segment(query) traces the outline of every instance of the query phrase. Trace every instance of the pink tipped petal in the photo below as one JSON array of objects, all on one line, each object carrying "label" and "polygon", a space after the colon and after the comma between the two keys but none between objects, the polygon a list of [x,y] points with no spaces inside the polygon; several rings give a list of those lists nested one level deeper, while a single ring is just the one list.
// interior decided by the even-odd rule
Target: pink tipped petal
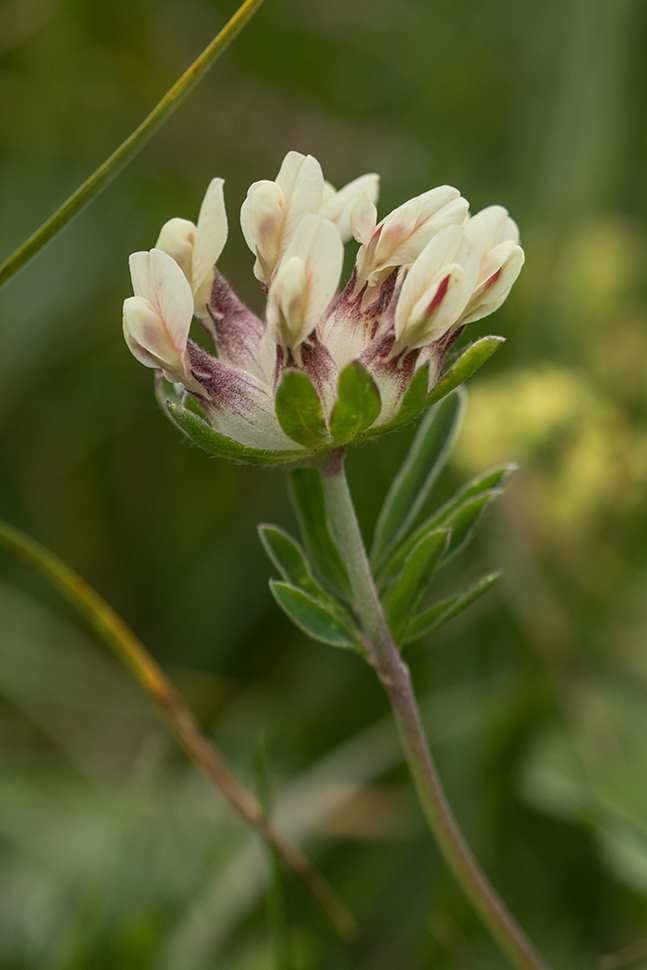
[{"label": "pink tipped petal", "polygon": [[332,196],[324,197],[319,214],[321,218],[329,220],[336,225],[343,242],[349,241],[353,235],[351,227],[351,213],[359,197],[365,193],[369,201],[374,204],[377,200],[379,192],[379,176],[375,174],[367,174],[356,179],[349,183],[337,192],[333,191]]},{"label": "pink tipped petal", "polygon": [[501,306],[507,297],[520,272],[525,260],[525,255],[521,246],[514,246],[502,266],[493,273],[475,292],[460,322],[464,324],[478,320],[492,313]]},{"label": "pink tipped petal", "polygon": [[227,239],[228,231],[228,226],[224,200],[223,188],[224,180],[220,178],[214,178],[210,183],[201,206],[198,219],[192,265],[192,290],[196,292],[216,263],[221,254]]},{"label": "pink tipped petal", "polygon": [[397,302],[395,313],[395,334],[399,344],[413,348],[422,346],[437,339],[456,322],[467,305],[476,284],[480,263],[480,252],[467,237],[465,231],[460,226],[450,226],[443,229],[433,237],[408,271]]},{"label": "pink tipped petal", "polygon": [[196,227],[194,223],[188,220],[180,218],[173,218],[164,224],[154,248],[161,250],[174,259],[179,265],[190,283],[192,279],[192,267],[194,247],[196,235]]}]

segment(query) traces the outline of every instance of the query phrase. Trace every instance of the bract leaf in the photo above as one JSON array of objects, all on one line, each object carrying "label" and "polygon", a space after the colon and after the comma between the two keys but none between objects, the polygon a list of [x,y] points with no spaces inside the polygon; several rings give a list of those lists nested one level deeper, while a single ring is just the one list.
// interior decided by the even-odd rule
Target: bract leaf
[{"label": "bract leaf", "polygon": [[167,409],[171,418],[193,442],[210,454],[236,461],[254,464],[279,464],[294,463],[302,459],[308,453],[302,450],[276,451],[268,451],[245,446],[218,432],[194,412],[178,404],[167,402]]},{"label": "bract leaf", "polygon": [[432,389],[427,397],[426,407],[436,403],[474,374],[501,345],[505,341],[503,337],[490,335],[479,339],[468,347],[439,382]]},{"label": "bract leaf", "polygon": [[387,595],[384,604],[392,634],[397,643],[409,624],[412,612],[416,607],[426,590],[432,575],[440,563],[449,546],[451,534],[449,530],[444,529],[429,534],[422,539],[410,553],[396,582]]},{"label": "bract leaf", "polygon": [[421,509],[435,480],[443,467],[458,429],[464,398],[462,393],[458,392],[446,398],[424,417],[405,460],[388,493],[376,524],[371,555],[371,560],[375,568],[379,568],[399,541],[403,539],[413,524]]},{"label": "bract leaf", "polygon": [[311,450],[316,449],[326,442],[328,437],[320,399],[313,385],[305,373],[295,370],[285,370],[275,395],[275,404],[277,417],[283,431],[293,440]]},{"label": "bract leaf", "polygon": [[354,650],[365,656],[365,650],[351,629],[347,626],[320,600],[314,598],[303,590],[284,582],[272,580],[270,584],[271,591],[277,603],[286,614],[302,631],[315,640],[335,646]]},{"label": "bract leaf", "polygon": [[352,598],[349,580],[338,550],[328,528],[323,488],[320,474],[315,468],[297,468],[290,473],[290,495],[296,512],[303,541],[309,561],[312,565],[316,578],[330,595],[345,602],[350,602]]},{"label": "bract leaf", "polygon": [[305,556],[300,546],[287,532],[276,526],[262,523],[258,527],[259,535],[264,548],[270,559],[279,571],[285,581],[307,592],[315,598],[326,596],[312,578]]},{"label": "bract leaf", "polygon": [[425,410],[428,392],[429,370],[429,364],[425,363],[415,374],[404,395],[396,416],[386,424],[371,428],[362,435],[363,438],[371,438],[395,429],[407,423]]},{"label": "bract leaf", "polygon": [[332,412],[331,423],[331,433],[335,445],[342,445],[352,440],[357,434],[370,426],[379,416],[381,405],[380,396],[376,383],[366,368],[359,361],[354,360],[344,368],[340,375],[338,397]]},{"label": "bract leaf", "polygon": [[464,610],[487,591],[501,575],[500,571],[485,576],[453,596],[436,604],[413,618],[409,623],[401,639],[404,645],[411,644],[437,629]]},{"label": "bract leaf", "polygon": [[501,489],[505,483],[518,466],[513,463],[496,467],[472,479],[458,490],[453,497],[417,528],[400,544],[384,567],[379,577],[379,581],[382,586],[401,569],[407,556],[416,543],[426,534],[439,528],[446,523],[447,517],[468,499],[493,489]]}]

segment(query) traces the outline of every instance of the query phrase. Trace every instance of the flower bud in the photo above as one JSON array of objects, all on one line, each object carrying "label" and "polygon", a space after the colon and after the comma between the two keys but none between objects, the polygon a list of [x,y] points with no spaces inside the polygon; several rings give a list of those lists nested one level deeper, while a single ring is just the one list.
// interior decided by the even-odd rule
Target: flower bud
[{"label": "flower bud", "polygon": [[464,324],[475,321],[492,313],[503,303],[520,272],[525,260],[525,255],[519,243],[519,231],[515,222],[510,218],[506,209],[501,206],[493,205],[483,210],[470,219],[465,226],[466,235],[478,246],[482,254],[480,269],[474,292],[460,322]]},{"label": "flower bud", "polygon": [[406,276],[397,303],[395,313],[395,327],[396,347],[414,349],[422,347],[444,335],[457,321],[470,300],[478,276],[481,253],[477,246],[460,226],[455,225],[444,228],[434,236],[413,263]]},{"label": "flower bud", "polygon": [[277,344],[294,351],[313,331],[337,290],[343,262],[343,244],[336,228],[332,223],[313,215],[305,215],[278,268],[268,293],[267,322],[273,338]]},{"label": "flower bud", "polygon": [[193,314],[193,296],[188,282],[177,262],[161,250],[154,249],[149,252],[134,253],[130,258],[130,268],[135,296],[124,301],[123,316],[123,327],[125,339],[133,355],[146,366],[162,369],[169,380],[182,382],[188,387],[195,383],[190,372],[187,351],[188,336]]},{"label": "flower bud", "polygon": [[194,312],[197,317],[207,317],[206,309],[214,277],[214,267],[226,243],[228,229],[223,192],[224,179],[215,178],[210,183],[200,209],[197,225],[185,219],[173,218],[163,226],[155,247],[172,257],[179,265],[191,286],[194,297]]},{"label": "flower bud", "polygon": [[356,238],[362,243],[357,258],[358,283],[368,282],[369,290],[378,285],[393,268],[411,264],[437,232],[449,225],[462,225],[467,215],[468,203],[460,195],[458,190],[449,186],[440,186],[410,200],[394,210],[376,227],[373,214],[366,198],[359,200],[351,216]]},{"label": "flower bud", "polygon": [[379,194],[379,176],[375,174],[367,174],[352,181],[337,192],[329,182],[324,181],[324,187],[322,203],[319,213],[321,218],[329,220],[335,224],[344,243],[348,242],[354,234],[351,224],[351,214],[357,201],[361,196],[366,198],[371,204],[375,204]]},{"label": "flower bud", "polygon": [[254,274],[264,285],[269,286],[280,260],[285,253],[303,217],[308,214],[317,215],[321,206],[324,180],[320,165],[312,155],[304,156],[297,152],[289,152],[285,157],[275,181],[263,180],[253,184],[241,209],[241,227],[247,244],[256,257]]}]

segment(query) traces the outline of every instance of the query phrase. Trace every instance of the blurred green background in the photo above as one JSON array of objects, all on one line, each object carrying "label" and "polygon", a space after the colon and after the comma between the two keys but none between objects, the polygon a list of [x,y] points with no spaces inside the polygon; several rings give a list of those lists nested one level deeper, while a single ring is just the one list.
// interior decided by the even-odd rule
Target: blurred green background
[{"label": "blurred green background", "polygon": [[[255,533],[259,519],[293,527],[283,473],[211,460],[181,439],[155,406],[150,375],[127,352],[120,333],[120,302],[131,293],[126,256],[153,244],[162,223],[175,214],[194,219],[209,178],[225,176],[231,235],[220,265],[242,298],[258,310],[262,300],[238,223],[238,209],[252,180],[273,177],[288,149],[313,153],[337,187],[368,170],[382,174],[381,213],[438,183],[456,184],[476,210],[494,202],[506,205],[520,226],[528,264],[504,308],[471,331],[503,333],[509,341],[471,385],[470,408],[454,458],[436,491],[440,501],[464,478],[504,459],[522,464],[473,552],[454,565],[446,588],[502,566],[500,586],[410,656],[429,732],[452,803],[474,849],[499,890],[556,969],[587,968],[647,935],[647,7],[636,0],[269,0],[197,90],[117,181],[0,293],[0,515],[54,549],[102,592],[150,647],[244,780],[254,786],[255,751],[264,737],[280,826],[303,844],[360,919],[361,936],[347,948],[299,885],[286,881],[293,970],[484,970],[506,965],[449,876],[424,825],[397,752],[383,695],[370,671],[354,656],[307,641],[280,615],[267,590],[270,571]],[[41,580],[0,554],[0,966],[5,970],[269,970],[277,967],[265,913],[266,861],[260,847],[180,754],[137,687]],[[235,10],[231,0],[4,0],[0,5],[0,258],[10,254],[134,127]],[[413,433],[410,428],[350,455],[349,472],[366,535]]]}]

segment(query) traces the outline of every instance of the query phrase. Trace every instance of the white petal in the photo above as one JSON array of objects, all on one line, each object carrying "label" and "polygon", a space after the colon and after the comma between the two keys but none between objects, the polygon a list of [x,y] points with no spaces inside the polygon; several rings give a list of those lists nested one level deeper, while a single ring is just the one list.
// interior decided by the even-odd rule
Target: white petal
[{"label": "white petal", "polygon": [[509,241],[519,245],[519,231],[516,223],[510,218],[506,209],[502,206],[494,205],[484,209],[469,219],[465,227],[467,233],[480,247],[484,253],[505,241]]},{"label": "white petal", "polygon": [[480,263],[480,251],[459,226],[450,226],[443,229],[432,238],[408,271],[397,302],[395,314],[395,332],[398,342],[410,347],[420,347],[437,338],[454,324],[467,305],[476,284]]},{"label": "white petal", "polygon": [[343,244],[338,232],[333,224],[310,213],[303,218],[284,256],[268,295],[268,324],[274,328],[278,326],[282,315],[291,314],[288,333],[281,330],[281,342],[293,349],[305,340],[316,326],[332,299],[338,287],[343,261]]},{"label": "white petal", "polygon": [[163,320],[170,338],[180,357],[184,355],[193,314],[193,296],[191,287],[176,261],[160,250],[154,248],[150,253],[150,285],[155,298],[150,301]]},{"label": "white petal", "polygon": [[323,194],[324,180],[320,164],[312,155],[304,156],[297,152],[289,152],[282,164],[276,179],[277,185],[282,189],[285,199],[285,219],[281,244],[281,253],[285,252],[303,217],[307,214],[315,215],[319,212]]},{"label": "white petal", "polygon": [[228,228],[223,191],[224,179],[216,178],[211,181],[204,198],[199,213],[193,254],[191,283],[194,293],[196,292],[214,266],[221,254],[227,239]]},{"label": "white petal", "polygon": [[283,346],[295,349],[309,334],[303,333],[304,307],[307,295],[307,280],[305,263],[300,257],[292,256],[283,259],[269,290],[267,306],[267,321],[275,340]]},{"label": "white petal", "polygon": [[375,230],[377,222],[377,210],[369,191],[363,191],[353,205],[350,215],[350,222],[352,234],[357,241],[363,244],[368,244]]},{"label": "white petal", "polygon": [[254,272],[257,278],[267,286],[277,261],[280,249],[284,222],[285,200],[282,189],[273,181],[263,180],[250,185],[246,199],[241,208],[241,225],[244,237],[250,249],[257,257]]},{"label": "white petal", "polygon": [[188,220],[176,217],[166,222],[162,228],[154,248],[161,250],[169,255],[179,264],[190,283],[192,279],[192,267],[194,247],[197,229],[194,223]]},{"label": "white petal", "polygon": [[136,358],[146,366],[162,369],[173,375],[175,380],[184,380],[187,375],[186,361],[178,355],[162,319],[152,305],[142,297],[137,296],[126,299],[123,308],[123,331],[128,347]]},{"label": "white petal", "polygon": [[375,174],[366,174],[352,181],[337,192],[323,200],[319,214],[321,218],[332,221],[337,227],[343,242],[347,242],[353,235],[351,227],[351,212],[360,196],[366,193],[370,202],[374,204],[377,200],[379,192],[379,176]]},{"label": "white petal", "polygon": [[525,258],[522,247],[514,245],[500,269],[495,271],[496,275],[494,281],[491,277],[478,287],[460,322],[466,324],[483,318],[498,309],[507,297],[522,268]]},{"label": "white petal", "polygon": [[467,215],[468,207],[467,201],[461,197],[458,190],[449,186],[440,186],[413,199],[399,207],[383,220],[381,236],[375,253],[375,266],[379,269],[389,266],[406,265],[414,261],[434,235],[442,229],[450,225],[462,225]]}]

